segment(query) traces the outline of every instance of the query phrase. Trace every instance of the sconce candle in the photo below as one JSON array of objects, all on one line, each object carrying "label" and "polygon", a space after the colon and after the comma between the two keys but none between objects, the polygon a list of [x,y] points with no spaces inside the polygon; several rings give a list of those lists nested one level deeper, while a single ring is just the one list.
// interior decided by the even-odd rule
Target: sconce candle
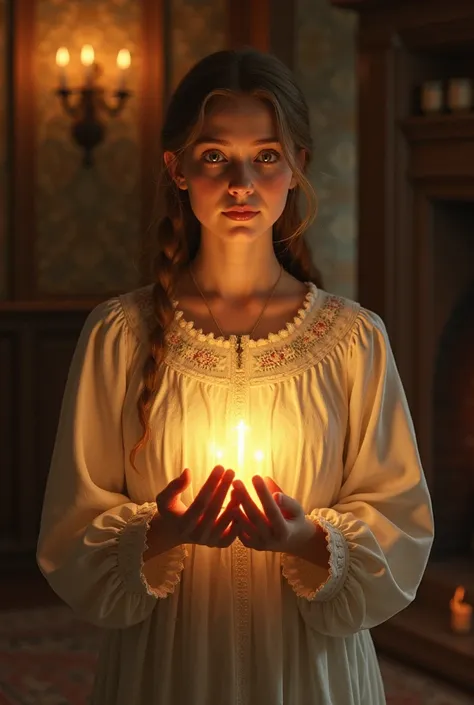
[{"label": "sconce candle", "polygon": [[92,83],[93,70],[93,66],[95,58],[95,53],[93,47],[90,45],[84,45],[81,50],[81,62],[85,69],[85,83],[88,88],[90,88]]},{"label": "sconce candle", "polygon": [[126,73],[131,64],[131,59],[130,52],[126,49],[121,49],[118,53],[116,62],[119,70],[119,78],[118,91],[121,92],[126,90]]},{"label": "sconce candle", "polygon": [[59,79],[60,89],[64,90],[67,89],[67,81],[66,68],[68,65],[70,60],[70,56],[68,51],[66,47],[60,47],[56,53],[56,63],[59,69]]},{"label": "sconce candle", "polygon": [[[74,140],[84,151],[83,165],[87,167],[93,166],[92,152],[104,139],[106,132],[105,116],[115,117],[121,113],[131,94],[125,87],[125,71],[131,64],[130,54],[127,49],[122,49],[117,56],[117,65],[122,72],[119,90],[113,92],[114,104],[110,105],[106,99],[104,87],[99,84],[99,78],[102,74],[101,68],[95,61],[95,53],[92,45],[83,45],[80,57],[85,70],[85,80],[83,85],[75,89],[68,88],[65,69],[69,62],[69,51],[64,47],[58,48],[56,55],[56,63],[60,71],[59,80],[59,87],[56,92],[66,113],[72,120],[71,134]],[[73,93],[79,97],[75,100],[70,100]]]}]

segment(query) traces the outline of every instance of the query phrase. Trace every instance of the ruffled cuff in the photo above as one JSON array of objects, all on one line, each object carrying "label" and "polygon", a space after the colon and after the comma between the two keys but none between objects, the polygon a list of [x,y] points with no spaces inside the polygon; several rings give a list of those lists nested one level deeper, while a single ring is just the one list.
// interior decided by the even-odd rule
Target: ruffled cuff
[{"label": "ruffled cuff", "polygon": [[188,554],[185,545],[180,545],[163,553],[144,563],[143,556],[148,547],[147,542],[147,533],[150,527],[150,523],[157,511],[156,503],[145,503],[129,520],[125,525],[120,536],[118,547],[119,568],[124,580],[125,587],[128,592],[141,594],[145,593],[156,598],[164,598],[173,591],[180,580],[180,575],[184,567],[184,560]]},{"label": "ruffled cuff", "polygon": [[281,554],[282,573],[298,597],[303,597],[310,601],[316,600],[321,601],[329,601],[339,592],[346,579],[349,566],[349,549],[342,531],[320,516],[318,516],[316,510],[306,517],[324,530],[329,552],[329,571],[301,558],[285,553]]}]

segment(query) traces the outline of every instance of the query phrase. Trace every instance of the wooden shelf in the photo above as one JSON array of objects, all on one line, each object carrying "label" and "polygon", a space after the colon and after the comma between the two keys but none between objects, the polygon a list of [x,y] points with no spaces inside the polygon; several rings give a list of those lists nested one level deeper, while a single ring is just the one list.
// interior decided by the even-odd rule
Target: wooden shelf
[{"label": "wooden shelf", "polygon": [[399,126],[411,142],[422,142],[438,140],[462,141],[469,140],[474,140],[474,112],[469,113],[432,115],[422,116],[414,116],[400,121]]}]

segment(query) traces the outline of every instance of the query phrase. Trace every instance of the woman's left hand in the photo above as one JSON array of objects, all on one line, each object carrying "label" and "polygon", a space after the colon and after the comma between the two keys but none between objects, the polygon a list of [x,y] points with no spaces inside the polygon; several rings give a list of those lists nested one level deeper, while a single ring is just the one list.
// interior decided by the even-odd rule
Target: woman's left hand
[{"label": "woman's left hand", "polygon": [[[269,551],[291,553],[297,553],[303,544],[308,542],[316,532],[316,528],[312,522],[306,518],[303,507],[293,498],[284,494],[279,486],[269,477],[263,478],[256,474],[251,480],[262,504],[263,513],[257,506],[250,496],[244,484],[239,480],[233,481],[233,487],[240,501],[239,513],[235,521],[238,528],[238,535],[242,543],[247,547],[259,551]],[[281,495],[281,501],[276,501]]]}]

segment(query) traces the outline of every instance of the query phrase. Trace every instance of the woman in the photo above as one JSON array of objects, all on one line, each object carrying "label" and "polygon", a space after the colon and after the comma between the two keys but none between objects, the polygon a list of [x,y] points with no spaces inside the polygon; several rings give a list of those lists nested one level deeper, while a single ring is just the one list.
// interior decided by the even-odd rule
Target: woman
[{"label": "woman", "polygon": [[[426,565],[433,537],[431,505],[406,400],[381,318],[353,302],[324,292],[303,235],[314,213],[312,190],[305,174],[312,154],[307,105],[289,70],[275,58],[249,50],[219,52],[201,61],[183,80],[171,100],[162,133],[165,168],[160,192],[166,212],[158,227],[152,285],[106,302],[91,312],[80,337],[70,371],[46,493],[38,551],[39,566],[55,591],[82,617],[106,628],[92,702],[101,705],[380,705],[386,700],[369,629],[389,618],[412,602]],[[298,208],[301,193],[307,197],[308,213],[302,220]]]}]

